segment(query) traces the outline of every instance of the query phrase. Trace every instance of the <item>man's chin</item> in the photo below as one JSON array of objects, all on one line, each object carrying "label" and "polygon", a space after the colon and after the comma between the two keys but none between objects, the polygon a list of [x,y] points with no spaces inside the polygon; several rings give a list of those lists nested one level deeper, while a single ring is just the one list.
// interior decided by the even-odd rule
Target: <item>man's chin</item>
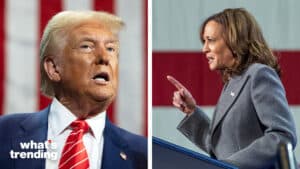
[{"label": "man's chin", "polygon": [[102,95],[97,95],[93,97],[94,101],[101,103],[112,104],[110,103],[114,100],[115,96],[111,94],[105,94],[107,95],[103,94],[100,94]]}]

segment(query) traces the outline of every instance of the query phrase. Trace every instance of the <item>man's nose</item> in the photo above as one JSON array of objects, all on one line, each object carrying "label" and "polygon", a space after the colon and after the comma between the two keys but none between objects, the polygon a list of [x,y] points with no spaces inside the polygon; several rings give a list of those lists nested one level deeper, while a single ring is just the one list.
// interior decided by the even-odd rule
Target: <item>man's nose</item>
[{"label": "man's nose", "polygon": [[107,51],[105,47],[101,45],[101,46],[98,47],[96,55],[97,55],[98,62],[99,64],[108,65],[109,63],[109,57]]}]

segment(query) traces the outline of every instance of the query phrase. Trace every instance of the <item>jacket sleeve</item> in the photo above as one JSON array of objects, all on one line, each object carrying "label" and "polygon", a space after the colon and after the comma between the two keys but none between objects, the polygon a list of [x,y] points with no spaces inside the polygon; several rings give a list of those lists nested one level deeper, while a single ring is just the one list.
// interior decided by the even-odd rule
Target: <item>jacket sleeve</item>
[{"label": "jacket sleeve", "polygon": [[279,78],[274,70],[265,66],[260,68],[251,75],[251,99],[256,111],[257,117],[261,123],[261,126],[264,132],[264,135],[254,141],[249,145],[243,149],[235,153],[231,156],[225,159],[220,159],[232,163],[243,169],[267,168],[274,164],[267,164],[266,161],[275,162],[278,146],[278,144],[283,141],[284,142],[289,141],[295,148],[297,140],[294,120],[288,106],[283,86]]},{"label": "jacket sleeve", "polygon": [[187,115],[179,124],[177,127],[178,130],[192,142],[197,145],[197,146],[203,150],[208,153],[210,152],[210,120],[204,112],[198,107],[196,107],[196,110],[191,115]]}]

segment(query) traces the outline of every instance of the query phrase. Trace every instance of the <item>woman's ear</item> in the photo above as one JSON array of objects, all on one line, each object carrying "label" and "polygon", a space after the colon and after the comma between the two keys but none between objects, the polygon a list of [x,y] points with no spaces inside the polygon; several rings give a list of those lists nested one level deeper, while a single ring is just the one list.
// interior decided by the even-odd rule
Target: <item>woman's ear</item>
[{"label": "woman's ear", "polygon": [[45,71],[48,76],[48,77],[51,81],[58,82],[61,80],[60,72],[59,72],[57,63],[55,61],[52,56],[47,56],[44,60],[43,64],[44,68]]}]

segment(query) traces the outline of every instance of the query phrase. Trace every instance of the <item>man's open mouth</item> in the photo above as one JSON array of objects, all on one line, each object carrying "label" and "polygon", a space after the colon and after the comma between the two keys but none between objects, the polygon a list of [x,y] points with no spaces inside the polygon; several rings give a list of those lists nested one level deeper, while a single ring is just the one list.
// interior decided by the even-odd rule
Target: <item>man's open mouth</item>
[{"label": "man's open mouth", "polygon": [[108,82],[110,79],[108,73],[104,72],[100,72],[102,73],[96,74],[93,78],[93,79],[101,82]]}]

